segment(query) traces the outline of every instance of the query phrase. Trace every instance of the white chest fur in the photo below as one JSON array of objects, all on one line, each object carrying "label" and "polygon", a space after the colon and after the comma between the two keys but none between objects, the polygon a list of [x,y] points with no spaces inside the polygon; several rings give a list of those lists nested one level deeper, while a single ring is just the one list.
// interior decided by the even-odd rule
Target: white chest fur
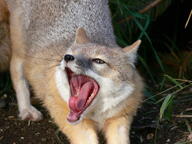
[{"label": "white chest fur", "polygon": [[134,85],[129,83],[123,82],[117,83],[108,78],[105,78],[98,75],[92,72],[88,72],[87,76],[88,75],[94,77],[98,82],[100,86],[100,90],[97,97],[96,98],[94,104],[93,103],[92,113],[89,114],[88,117],[100,123],[104,122],[102,121],[113,116],[121,110],[123,106],[122,105],[122,104],[132,93],[134,89]]},{"label": "white chest fur", "polygon": [[57,67],[55,75],[56,85],[58,90],[60,94],[60,95],[64,101],[68,102],[70,95],[70,91],[69,84],[67,78],[67,76],[64,69],[65,68],[65,64],[64,61],[62,61],[59,67]]}]

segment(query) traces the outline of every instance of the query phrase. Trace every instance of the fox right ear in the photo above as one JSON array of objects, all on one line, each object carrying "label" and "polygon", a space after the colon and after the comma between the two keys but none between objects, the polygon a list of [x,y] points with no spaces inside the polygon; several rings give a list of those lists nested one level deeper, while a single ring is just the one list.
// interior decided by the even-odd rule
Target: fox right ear
[{"label": "fox right ear", "polygon": [[91,42],[90,41],[87,35],[85,30],[82,28],[78,28],[76,32],[75,41],[76,44],[83,44]]},{"label": "fox right ear", "polygon": [[141,40],[138,40],[131,45],[124,48],[123,47],[123,51],[127,54],[129,61],[133,64],[134,64],[136,60],[137,54],[138,49],[141,43]]}]

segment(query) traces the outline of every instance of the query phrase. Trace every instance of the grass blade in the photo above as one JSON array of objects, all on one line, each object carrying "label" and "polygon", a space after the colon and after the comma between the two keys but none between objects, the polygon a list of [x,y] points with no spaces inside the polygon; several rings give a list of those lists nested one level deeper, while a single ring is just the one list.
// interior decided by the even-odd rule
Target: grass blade
[{"label": "grass blade", "polygon": [[166,111],[171,104],[172,104],[174,96],[170,94],[168,95],[167,95],[163,102],[162,106],[161,104],[160,113],[160,119],[161,121],[164,115],[165,117]]}]

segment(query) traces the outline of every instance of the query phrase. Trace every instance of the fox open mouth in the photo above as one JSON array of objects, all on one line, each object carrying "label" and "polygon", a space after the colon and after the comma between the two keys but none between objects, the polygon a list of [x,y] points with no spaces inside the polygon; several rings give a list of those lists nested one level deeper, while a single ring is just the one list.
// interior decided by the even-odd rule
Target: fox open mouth
[{"label": "fox open mouth", "polygon": [[69,103],[69,107],[70,111],[67,117],[67,120],[70,122],[75,122],[79,120],[81,116],[81,115],[90,105],[93,101],[97,94],[99,90],[99,86],[97,82],[93,79],[85,75],[79,74],[78,75],[73,72],[70,68],[66,67],[65,69],[67,74],[70,87],[71,97],[70,95]]}]

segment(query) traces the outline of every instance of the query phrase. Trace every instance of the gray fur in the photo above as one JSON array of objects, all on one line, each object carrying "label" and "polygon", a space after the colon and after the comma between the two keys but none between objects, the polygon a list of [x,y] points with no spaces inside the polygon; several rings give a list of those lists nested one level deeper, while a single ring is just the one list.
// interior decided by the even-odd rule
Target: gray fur
[{"label": "gray fur", "polygon": [[90,69],[92,66],[91,60],[84,57],[85,56],[79,55],[77,56],[76,57],[76,61],[75,61],[77,65],[81,68],[86,69]]},{"label": "gray fur", "polygon": [[[70,46],[73,41],[75,36],[75,32],[78,27],[83,27],[86,31],[92,42],[106,45],[111,47],[116,46],[115,37],[113,32],[108,4],[108,0],[16,0],[17,4],[12,4],[15,3],[11,0],[7,0],[10,4],[15,6],[13,7],[18,7],[22,10],[23,20],[24,25],[26,32],[28,45],[27,46],[30,50],[35,51],[40,48],[46,48],[49,44],[58,43],[63,43],[66,47]],[[13,6],[9,6],[10,10]],[[12,8],[13,12],[14,12],[13,8]]]}]

